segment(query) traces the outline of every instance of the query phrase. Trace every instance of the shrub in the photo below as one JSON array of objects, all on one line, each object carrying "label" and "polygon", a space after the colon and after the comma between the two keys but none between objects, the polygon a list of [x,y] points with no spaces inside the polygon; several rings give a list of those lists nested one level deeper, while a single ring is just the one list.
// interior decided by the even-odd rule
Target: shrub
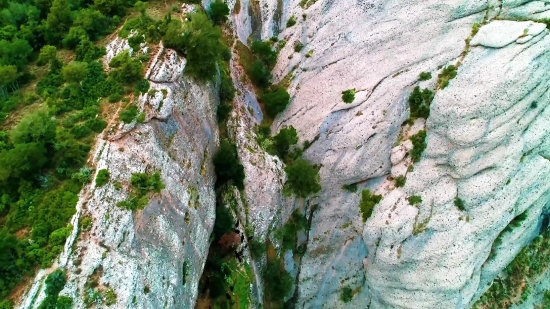
[{"label": "shrub", "polygon": [[364,223],[366,220],[370,218],[374,209],[375,205],[379,203],[382,199],[382,196],[373,194],[371,192],[369,189],[366,189],[361,192],[361,198],[359,206],[360,211],[362,215],[362,219]]},{"label": "shrub", "polygon": [[95,180],[96,186],[100,187],[104,185],[109,181],[110,175],[109,171],[106,169],[103,169],[99,170]]},{"label": "shrub", "polygon": [[275,117],[279,113],[285,110],[290,102],[290,95],[285,89],[279,88],[273,91],[265,93],[261,96],[261,100],[264,104],[266,112],[270,117]]},{"label": "shrub", "polygon": [[358,188],[357,184],[355,182],[354,184],[350,184],[344,185],[343,184],[342,189],[347,191],[350,192],[354,193],[357,192]]},{"label": "shrub", "polygon": [[298,41],[297,42],[294,47],[294,51],[296,52],[300,52],[303,49],[304,45],[302,42]]},{"label": "shrub", "polygon": [[299,159],[284,168],[287,175],[287,180],[284,185],[283,194],[288,195],[294,194],[299,197],[304,198],[312,194],[319,192],[321,189],[319,182],[320,179],[318,169],[305,160],[303,159]]},{"label": "shrub", "polygon": [[108,98],[108,99],[110,103],[114,103],[120,101],[122,99],[122,95],[117,93],[115,93],[111,94]]},{"label": "shrub", "polygon": [[296,209],[292,214],[288,221],[280,228],[275,232],[275,237],[281,240],[283,250],[294,250],[297,242],[297,233],[302,230],[305,230],[309,228],[307,219]]},{"label": "shrub", "polygon": [[461,211],[464,211],[465,209],[465,204],[463,200],[458,197],[455,197],[454,201],[454,205]]},{"label": "shrub", "polygon": [[260,60],[264,62],[268,67],[272,67],[276,63],[277,57],[277,52],[272,49],[271,45],[265,42],[261,41],[254,41],[251,46],[251,51],[258,56]]},{"label": "shrub", "polygon": [[345,303],[349,303],[352,299],[353,297],[353,293],[352,289],[348,286],[344,286],[346,287],[343,287],[340,296],[340,300]]},{"label": "shrub", "polygon": [[454,65],[450,65],[446,67],[445,67],[442,72],[438,75],[438,80],[437,82],[438,88],[443,89],[448,86],[450,80],[456,77],[457,75],[456,68]]},{"label": "shrub", "polygon": [[276,258],[268,261],[262,272],[262,276],[264,280],[264,288],[266,292],[266,298],[271,301],[278,302],[285,298],[290,291],[292,287],[293,283],[293,279],[291,275],[281,266],[281,261]]},{"label": "shrub", "polygon": [[288,20],[286,24],[286,27],[290,27],[294,26],[297,22],[296,18],[294,17],[296,16],[291,16]]},{"label": "shrub", "polygon": [[432,76],[431,72],[421,72],[419,76],[420,81],[426,81],[431,79],[432,77]]},{"label": "shrub", "polygon": [[209,14],[212,20],[215,24],[221,24],[226,21],[227,21],[230,11],[228,5],[224,2],[220,0],[215,0],[217,1],[212,2],[209,7]]},{"label": "shrub", "polygon": [[132,187],[129,198],[128,200],[124,200],[117,203],[117,206],[123,208],[130,210],[143,209],[147,205],[149,201],[148,194],[151,192],[158,193],[165,188],[165,184],[162,182],[160,173],[157,170],[154,174],[142,173],[135,173],[131,175],[130,183]]},{"label": "shrub", "polygon": [[137,106],[132,104],[124,109],[119,115],[120,120],[124,122],[125,123],[131,123],[137,117],[138,113],[138,108]]},{"label": "shrub", "polygon": [[413,147],[410,152],[411,157],[414,163],[415,162],[419,162],[421,158],[422,152],[426,149],[427,145],[425,140],[426,138],[426,131],[422,130],[416,134],[410,137],[411,142],[412,140]]},{"label": "shrub", "polygon": [[413,195],[415,196],[409,196],[407,199],[410,205],[414,206],[415,205],[422,203],[422,199],[421,196]]},{"label": "shrub", "polygon": [[143,79],[136,83],[136,84],[134,87],[135,90],[140,93],[147,93],[150,87],[150,83],[145,79]]},{"label": "shrub", "polygon": [[355,89],[350,89],[342,92],[342,98],[343,102],[348,103],[348,104],[353,102],[355,99]]},{"label": "shrub", "polygon": [[410,117],[413,118],[428,118],[430,111],[430,105],[433,100],[434,96],[433,92],[429,89],[425,89],[421,91],[418,86],[413,89],[413,91],[409,97]]},{"label": "shrub", "polygon": [[283,159],[287,156],[289,152],[290,146],[298,144],[298,138],[296,129],[292,126],[288,126],[290,127],[285,127],[280,130],[278,134],[273,137],[273,146],[279,156]]},{"label": "shrub", "polygon": [[216,186],[218,187],[232,180],[235,186],[240,189],[244,189],[244,179],[245,177],[244,168],[239,161],[237,153],[236,147],[227,140],[223,140],[220,144],[220,147],[214,156],[213,161],[217,177]]},{"label": "shrub", "polygon": [[260,87],[264,87],[268,86],[270,81],[272,77],[272,73],[267,67],[261,60],[256,60],[250,66],[246,68],[246,70],[252,82],[256,85]]},{"label": "shrub", "polygon": [[398,187],[403,187],[405,185],[406,181],[406,177],[402,175],[400,175],[395,178],[395,186]]},{"label": "shrub", "polygon": [[72,177],[74,179],[83,184],[89,183],[92,178],[92,174],[93,170],[91,168],[87,167],[82,167],[78,172],[73,174]]}]

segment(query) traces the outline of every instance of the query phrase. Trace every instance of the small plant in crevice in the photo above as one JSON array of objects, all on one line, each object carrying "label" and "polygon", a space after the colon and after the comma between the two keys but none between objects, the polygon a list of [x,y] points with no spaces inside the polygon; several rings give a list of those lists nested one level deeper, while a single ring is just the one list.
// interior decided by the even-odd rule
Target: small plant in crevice
[{"label": "small plant in crevice", "polygon": [[426,136],[426,131],[422,130],[410,137],[410,139],[414,147],[410,150],[410,154],[413,162],[419,162],[421,158],[422,152],[426,149],[427,145],[426,140],[425,142]]},{"label": "small plant in crevice", "polygon": [[410,195],[407,199],[410,205],[414,206],[418,204],[422,203],[422,200],[421,196],[415,195],[411,196]]},{"label": "small plant in crevice", "polygon": [[287,21],[286,26],[288,28],[294,26],[297,22],[296,18],[293,14]]},{"label": "small plant in crevice", "polygon": [[346,286],[342,288],[340,295],[340,300],[345,303],[350,303],[353,298],[353,290],[348,286]]},{"label": "small plant in crevice", "polygon": [[295,52],[299,52],[303,49],[304,45],[302,42],[299,41],[298,40],[294,46],[294,50]]},{"label": "small plant in crevice", "polygon": [[275,232],[275,237],[281,241],[283,250],[295,250],[297,241],[297,233],[302,230],[308,230],[309,228],[308,222],[306,218],[301,214],[300,214],[299,210],[295,210],[291,215],[288,221],[280,228]]},{"label": "small plant in crevice", "polygon": [[438,79],[437,84],[439,89],[443,89],[447,87],[449,83],[449,81],[457,76],[456,66],[452,65],[448,65],[450,66],[445,67],[439,75],[438,73]]},{"label": "small plant in crevice", "polygon": [[370,190],[366,189],[361,192],[361,198],[359,206],[359,209],[361,213],[363,222],[366,222],[371,216],[374,210],[374,207],[382,200],[382,196],[380,195],[372,194]]},{"label": "small plant in crevice", "polygon": [[420,90],[420,87],[416,86],[413,90],[410,95],[408,101],[410,109],[410,115],[411,119],[418,118],[423,118],[427,119],[429,115],[431,102],[432,102],[434,97],[434,93],[430,90],[426,88],[427,89]]},{"label": "small plant in crevice", "polygon": [[119,115],[120,120],[125,123],[127,124],[133,122],[136,118],[138,116],[139,110],[137,106],[133,104],[131,104],[122,111]]},{"label": "small plant in crevice", "polygon": [[102,169],[100,170],[99,170],[96,176],[95,182],[97,187],[100,187],[104,185],[109,181],[110,175],[109,171],[106,169]]},{"label": "small plant in crevice", "polygon": [[394,179],[395,183],[395,186],[398,187],[403,187],[405,185],[406,181],[406,177],[404,175],[400,175],[398,176]]},{"label": "small plant in crevice", "polygon": [[454,205],[461,211],[465,211],[466,210],[465,203],[463,200],[458,197],[455,197],[454,201]]},{"label": "small plant in crevice", "polygon": [[355,182],[354,184],[346,184],[342,186],[342,189],[349,192],[353,193],[357,192],[358,188],[358,186]]},{"label": "small plant in crevice", "polygon": [[432,77],[432,76],[431,72],[421,72],[419,75],[419,80],[422,81],[426,81],[431,79]]},{"label": "small plant in crevice", "polygon": [[161,190],[165,188],[165,184],[162,182],[160,173],[158,171],[152,174],[144,173],[136,173],[132,174],[130,181],[131,186],[131,190],[129,195],[129,199],[118,202],[116,206],[130,210],[135,210],[142,209],[148,204],[149,200],[149,195],[151,192],[156,193],[160,193]]},{"label": "small plant in crevice", "polygon": [[285,172],[287,175],[287,180],[284,185],[283,190],[283,194],[289,196],[293,194],[301,198],[305,198],[312,194],[319,192],[321,189],[321,185],[319,184],[320,178],[318,169],[307,161],[303,159],[298,159],[285,167]]},{"label": "small plant in crevice", "polygon": [[354,89],[349,89],[342,92],[342,101],[345,103],[351,103],[355,100],[355,96],[356,90]]}]

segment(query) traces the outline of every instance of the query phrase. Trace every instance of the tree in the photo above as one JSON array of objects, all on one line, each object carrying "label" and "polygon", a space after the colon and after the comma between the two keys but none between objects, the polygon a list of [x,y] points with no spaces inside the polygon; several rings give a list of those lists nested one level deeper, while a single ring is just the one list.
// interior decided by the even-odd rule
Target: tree
[{"label": "tree", "polygon": [[110,175],[109,171],[106,169],[102,169],[98,171],[95,182],[97,187],[100,187],[104,185],[109,181]]},{"label": "tree", "polygon": [[268,43],[261,41],[254,41],[251,46],[251,51],[256,54],[257,54],[261,61],[262,60],[267,66],[271,67],[276,64],[277,56],[277,52],[274,50],[272,48]]},{"label": "tree", "polygon": [[216,0],[210,4],[210,11],[209,9],[210,16],[212,20],[215,24],[221,24],[226,21],[227,21],[230,11],[228,5],[224,2],[220,0]]},{"label": "tree", "polygon": [[142,17],[145,16],[147,7],[148,7],[148,3],[147,2],[143,2],[138,0],[138,1],[135,2],[134,6],[140,13]]},{"label": "tree", "polygon": [[56,128],[56,123],[45,111],[39,111],[26,115],[19,123],[19,124],[10,131],[10,139],[14,144],[35,143],[41,143],[52,144],[55,142]]},{"label": "tree", "polygon": [[73,61],[68,64],[62,68],[62,75],[64,80],[68,82],[76,83],[80,83],[87,75],[88,72],[87,67],[87,63],[83,62],[75,61]]},{"label": "tree", "polygon": [[296,129],[292,126],[289,127],[285,127],[280,130],[278,134],[274,136],[273,141],[273,145],[275,149],[281,158],[284,158],[288,154],[290,146],[298,144],[298,137]]},{"label": "tree", "polygon": [[17,69],[16,67],[12,65],[4,66],[0,65],[0,98],[9,96],[8,95],[8,86],[10,85],[16,80],[17,76]]},{"label": "tree", "polygon": [[109,30],[109,22],[105,15],[103,15],[100,11],[88,8],[86,8],[78,11],[76,18],[71,29],[74,27],[79,27],[83,29],[92,40],[96,39],[103,33]]},{"label": "tree", "polygon": [[216,184],[218,187],[228,182],[228,181],[232,181],[235,186],[240,189],[244,189],[244,184],[243,182],[245,177],[244,168],[239,161],[237,154],[236,147],[227,140],[223,140],[220,144],[220,147],[214,156],[213,161],[216,173],[217,179]]},{"label": "tree", "polygon": [[188,62],[185,71],[192,76],[201,80],[208,80],[213,78],[217,72],[217,67],[216,63],[221,57],[223,50],[223,44],[220,43],[221,35],[219,27],[215,27],[212,22],[208,19],[204,13],[197,12],[188,15],[189,20],[184,25],[184,36],[183,40],[185,47],[185,52]]},{"label": "tree", "polygon": [[41,66],[49,63],[53,60],[58,58],[56,56],[57,50],[55,46],[48,45],[44,45],[40,51],[39,56],[37,61],[37,65]]},{"label": "tree", "polygon": [[275,117],[279,113],[286,109],[286,108],[290,102],[290,96],[286,90],[282,88],[279,88],[271,92],[268,92],[261,96],[261,100],[264,104],[267,114],[271,117]]},{"label": "tree", "polygon": [[318,169],[307,161],[303,159],[298,159],[290,165],[285,167],[285,171],[287,175],[287,180],[284,186],[284,194],[289,195],[294,194],[300,198],[304,198],[321,190],[321,187],[319,183],[320,179]]},{"label": "tree", "polygon": [[362,219],[364,223],[371,216],[375,206],[377,204],[382,200],[382,196],[380,195],[373,195],[369,189],[366,189],[361,192],[361,198],[359,206],[360,211],[362,215]]},{"label": "tree", "polygon": [[109,66],[116,69],[111,71],[110,76],[115,80],[121,83],[129,84],[139,80],[142,78],[142,66],[140,62],[131,58],[128,51],[124,51],[124,52],[116,56],[110,61]]}]

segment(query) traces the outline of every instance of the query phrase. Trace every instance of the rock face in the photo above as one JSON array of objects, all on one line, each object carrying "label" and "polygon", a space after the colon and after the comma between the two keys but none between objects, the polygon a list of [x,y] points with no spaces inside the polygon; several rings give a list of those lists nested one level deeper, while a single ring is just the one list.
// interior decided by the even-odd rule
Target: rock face
[{"label": "rock face", "polygon": [[[145,123],[117,124],[115,113],[112,125],[98,141],[92,163],[96,169],[108,169],[111,176],[109,183],[101,188],[91,184],[83,192],[77,216],[90,218],[92,222],[90,231],[81,231],[71,250],[70,241],[67,250],[71,256],[63,256],[58,264],[66,269],[67,283],[61,294],[74,298],[74,308],[88,307],[83,303],[91,298],[98,307],[135,308],[193,308],[198,292],[198,282],[205,262],[215,215],[214,171],[211,158],[218,144],[218,129],[215,116],[217,97],[216,88],[198,85],[181,75],[186,60],[160,46],[151,63],[147,73],[151,86],[150,91],[135,98],[140,110],[145,113]],[[160,194],[152,196],[145,209],[133,212],[116,206],[117,202],[127,198],[130,187],[129,181],[132,173],[160,171],[162,180],[166,187]],[[116,39],[109,47],[109,56],[124,50],[125,40]],[[116,295],[116,304],[110,306],[100,299],[111,289]],[[40,303],[41,292],[34,302],[34,308]],[[33,307],[28,300],[22,307]],[[35,299],[34,295],[29,295],[26,299]]]},{"label": "rock face", "polygon": [[[275,1],[260,1],[261,39],[267,39],[294,14],[299,23],[282,31],[278,38],[287,41],[275,70],[278,80],[293,73],[290,89],[292,100],[288,109],[276,119],[273,131],[290,124],[296,127],[302,140],[314,141],[305,156],[321,167],[323,189],[315,199],[320,204],[312,223],[307,251],[300,266],[296,308],[363,308],[370,303],[370,308],[469,308],[490,282],[539,231],[540,217],[549,199],[548,141],[548,54],[550,39],[544,24],[492,19],[539,18],[547,16],[546,5],[540,1],[319,1],[285,1],[279,13]],[[401,125],[408,117],[408,96],[415,85],[436,90],[436,77],[442,67],[459,63],[458,76],[444,89],[437,91],[427,123],[417,122],[411,127]],[[341,186],[352,182],[385,196],[365,225],[358,212],[359,194],[342,191]],[[425,127],[428,133],[426,150],[420,162],[409,173],[410,158],[405,156],[412,146],[406,138]],[[527,218],[519,227],[503,234],[488,260],[494,241],[513,219],[526,211]],[[345,304],[338,298],[344,285],[354,289],[353,301]],[[353,88],[358,92],[352,104],[342,103],[341,92]],[[255,33],[245,24],[239,16],[235,22],[238,33]],[[390,176],[406,175],[405,188],[396,188]],[[420,195],[423,202],[415,207],[409,205],[406,197]],[[430,81],[418,82],[420,72],[431,72],[434,77]],[[455,196],[465,201],[466,209],[461,212],[454,204]],[[473,24],[486,23],[472,39]],[[306,45],[300,53],[293,52],[298,41]],[[275,14],[283,17],[276,22]]]}]

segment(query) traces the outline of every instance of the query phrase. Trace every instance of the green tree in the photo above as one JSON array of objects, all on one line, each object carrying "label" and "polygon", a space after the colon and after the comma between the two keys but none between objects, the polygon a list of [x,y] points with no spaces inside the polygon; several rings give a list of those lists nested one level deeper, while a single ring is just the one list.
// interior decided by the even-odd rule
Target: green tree
[{"label": "green tree", "polygon": [[142,71],[143,69],[141,63],[137,60],[132,59],[127,51],[124,52],[116,56],[110,61],[109,66],[116,69],[111,71],[110,76],[115,80],[121,83],[129,84],[139,80],[142,78]]},{"label": "green tree", "polygon": [[215,24],[221,24],[227,21],[230,11],[228,5],[224,2],[220,0],[215,0],[217,1],[212,2],[209,7],[209,13],[212,20]]},{"label": "green tree", "polygon": [[277,53],[276,51],[272,49],[271,45],[265,42],[261,41],[254,41],[251,46],[251,51],[257,55],[258,55],[259,59],[263,61],[267,66],[271,67],[276,64],[277,57]]},{"label": "green tree", "polygon": [[99,170],[95,180],[96,186],[100,187],[105,185],[109,181],[110,175],[109,171],[106,169],[103,169]]},{"label": "green tree", "polygon": [[139,11],[142,16],[145,16],[148,5],[148,3],[147,2],[143,2],[138,0],[138,1],[135,2],[134,7]]},{"label": "green tree", "polygon": [[244,168],[238,159],[236,147],[227,140],[222,140],[220,146],[213,159],[215,169],[217,178],[216,184],[218,187],[232,180],[235,186],[240,189],[244,189],[244,179],[245,177]]},{"label": "green tree", "polygon": [[254,84],[260,87],[267,87],[269,84],[272,77],[272,73],[264,63],[260,60],[255,60],[250,66],[246,68],[247,73]]},{"label": "green tree", "polygon": [[39,56],[37,61],[37,65],[41,66],[49,63],[55,59],[57,59],[56,55],[57,51],[56,47],[54,46],[48,45],[44,45],[40,51]]},{"label": "green tree", "polygon": [[75,61],[73,61],[68,64],[62,68],[62,76],[65,81],[73,83],[80,83],[87,75],[88,74],[87,63],[83,62]]},{"label": "green tree", "polygon": [[273,145],[275,149],[281,158],[283,158],[288,155],[289,150],[291,145],[296,145],[298,142],[298,137],[296,129],[292,126],[282,128],[278,134],[274,136],[273,141]]},{"label": "green tree", "polygon": [[284,186],[284,194],[289,195],[294,194],[300,198],[304,198],[321,190],[321,187],[319,183],[320,178],[318,169],[305,160],[300,158],[284,168],[287,176],[287,180]]},{"label": "green tree", "polygon": [[282,88],[277,89],[266,93],[261,96],[261,100],[264,104],[267,114],[271,117],[275,117],[279,113],[285,110],[290,102],[290,96],[286,90]]},{"label": "green tree", "polygon": [[26,115],[10,132],[10,139],[14,144],[35,143],[45,143],[52,144],[55,142],[56,128],[56,123],[45,111],[39,111]]},{"label": "green tree", "polygon": [[9,96],[8,95],[8,86],[10,85],[16,80],[17,76],[17,69],[15,66],[11,65],[5,65],[7,66],[0,65],[0,98]]}]

